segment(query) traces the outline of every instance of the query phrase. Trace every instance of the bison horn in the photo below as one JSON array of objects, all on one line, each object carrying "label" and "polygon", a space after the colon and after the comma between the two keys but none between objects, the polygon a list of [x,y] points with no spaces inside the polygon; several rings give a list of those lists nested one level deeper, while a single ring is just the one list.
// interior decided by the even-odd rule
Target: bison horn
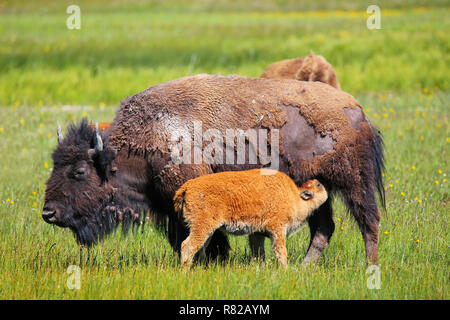
[{"label": "bison horn", "polygon": [[63,140],[63,136],[61,130],[61,126],[59,125],[58,124],[57,129],[58,143],[61,143]]},{"label": "bison horn", "polygon": [[95,149],[98,153],[99,152],[103,151],[103,142],[101,137],[99,133],[98,127],[98,123],[97,122],[95,126],[96,140],[96,144]]},{"label": "bison horn", "polygon": [[101,137],[99,133],[98,127],[98,123],[96,123],[95,128],[96,141],[95,148],[93,149],[89,149],[88,151],[88,155],[92,158],[96,153],[104,151],[103,150],[103,142]]}]

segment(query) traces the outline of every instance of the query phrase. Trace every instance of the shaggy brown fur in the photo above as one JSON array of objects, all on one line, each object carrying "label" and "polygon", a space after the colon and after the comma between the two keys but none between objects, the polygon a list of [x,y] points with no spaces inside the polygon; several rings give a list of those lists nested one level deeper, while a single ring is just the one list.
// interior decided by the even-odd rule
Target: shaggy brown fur
[{"label": "shaggy brown fur", "polygon": [[[104,167],[117,168],[108,180],[126,204],[134,209],[146,205],[155,213],[158,226],[167,232],[170,243],[175,250],[180,251],[182,242],[188,235],[188,230],[173,210],[173,197],[177,189],[188,180],[207,174],[224,171],[239,171],[262,167],[264,163],[250,164],[246,158],[245,163],[232,165],[203,163],[194,165],[173,163],[171,159],[172,137],[184,132],[193,133],[193,121],[202,121],[203,132],[214,127],[225,135],[226,129],[280,129],[280,165],[279,170],[287,174],[299,185],[312,178],[316,178],[323,182],[328,191],[338,191],[343,197],[348,207],[360,226],[366,245],[367,260],[376,263],[379,216],[375,195],[376,189],[383,196],[381,173],[383,162],[381,138],[365,116],[359,104],[351,95],[319,82],[308,82],[285,79],[270,79],[198,75],[179,79],[151,87],[127,99],[118,111],[114,121],[105,133],[109,137],[104,144],[104,152],[114,149],[118,152],[113,165],[102,162],[89,164],[92,175],[108,171]],[[315,261],[329,241],[334,229],[330,198],[308,219],[311,230],[311,242],[305,261]],[[215,231],[206,250],[210,256],[226,256],[229,247],[225,235],[220,231]],[[67,197],[61,204],[49,193],[45,204],[53,203],[48,209],[69,207]],[[52,175],[47,185],[60,185],[60,181],[71,177]],[[67,163],[67,168],[57,169],[67,173],[75,164]],[[60,157],[70,157],[70,140],[66,144],[67,154]],[[79,194],[74,190],[73,197],[84,198],[85,194]],[[251,248],[261,248],[261,242],[254,244]],[[260,241],[263,237],[255,236],[252,241]],[[251,144],[246,141],[247,152]],[[204,141],[204,148],[209,142]]]},{"label": "shaggy brown fur", "polygon": [[285,238],[297,231],[305,219],[315,210],[327,200],[327,193],[324,187],[316,180],[306,181],[299,189],[295,184],[286,174],[271,169],[255,169],[250,171],[232,172],[223,172],[199,177],[188,181],[176,192],[174,199],[174,209],[184,219],[190,230],[188,238],[182,243],[181,252],[181,261],[186,267],[191,264],[194,256],[201,248],[216,229],[220,228],[226,232],[238,235],[255,233],[255,232],[267,234],[272,239],[272,246],[278,261],[283,267],[287,267],[287,256],[285,244]]},{"label": "shaggy brown fur", "polygon": [[304,81],[317,81],[326,83],[340,90],[340,86],[335,72],[333,68],[322,56],[317,56],[312,53],[305,57],[293,59],[283,60],[272,64],[267,67],[261,75],[261,78],[282,79],[294,79]]}]

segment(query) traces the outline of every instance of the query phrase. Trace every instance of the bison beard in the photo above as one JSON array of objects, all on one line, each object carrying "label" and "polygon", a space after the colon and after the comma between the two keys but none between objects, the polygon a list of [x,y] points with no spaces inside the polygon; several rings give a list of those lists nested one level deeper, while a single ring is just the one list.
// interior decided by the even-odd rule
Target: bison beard
[{"label": "bison beard", "polygon": [[69,228],[72,230],[76,237],[77,243],[88,246],[93,245],[102,240],[105,236],[114,232],[122,222],[122,230],[125,235],[127,233],[132,225],[139,226],[140,218],[140,214],[133,211],[132,209],[128,208],[114,200],[110,199],[106,206],[102,206],[102,208],[93,214],[87,217],[82,217],[79,219],[72,219],[72,221],[68,221]]},{"label": "bison beard", "polygon": [[[323,182],[329,194],[337,193],[342,195],[349,210],[357,221],[366,244],[367,262],[377,263],[378,226],[380,217],[376,200],[377,190],[384,205],[384,189],[382,183],[383,157],[381,136],[365,116],[359,103],[350,95],[323,83],[288,80],[199,75],[178,79],[149,88],[127,99],[118,110],[114,121],[104,134],[104,150],[93,159],[89,159],[87,151],[95,145],[94,131],[82,122],[77,139],[73,139],[72,129],[54,153],[54,171],[47,184],[46,203],[49,207],[56,201],[66,208],[71,200],[77,205],[78,198],[67,200],[64,194],[76,194],[90,205],[85,204],[74,210],[85,218],[76,220],[72,226],[80,243],[93,243],[117,227],[116,215],[103,211],[112,202],[122,211],[129,207],[135,211],[151,209],[158,227],[166,232],[172,248],[179,253],[181,244],[188,234],[188,229],[174,212],[172,199],[176,190],[188,180],[209,173],[233,170],[243,170],[262,167],[262,164],[211,165],[204,163],[196,165],[174,164],[171,160],[170,144],[173,132],[192,132],[193,121],[202,121],[204,131],[213,128],[223,133],[228,129],[280,129],[280,171],[286,173],[299,185],[314,177]],[[315,261],[328,244],[335,227],[332,218],[331,197],[309,218],[311,240],[305,261]],[[59,181],[67,178],[60,172],[69,170],[80,161],[86,161],[94,173],[76,189],[68,182],[58,187]],[[227,256],[229,249],[227,237],[220,231],[215,231],[205,252],[212,258]],[[261,237],[253,237],[252,248],[261,248]],[[115,153],[111,150],[118,150],[117,157],[108,157]],[[59,161],[58,157],[67,159]]]}]

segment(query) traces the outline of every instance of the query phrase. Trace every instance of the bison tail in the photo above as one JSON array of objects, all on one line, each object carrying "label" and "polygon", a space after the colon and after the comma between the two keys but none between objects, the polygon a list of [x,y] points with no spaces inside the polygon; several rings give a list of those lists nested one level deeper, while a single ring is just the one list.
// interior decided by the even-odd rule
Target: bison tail
[{"label": "bison tail", "polygon": [[314,53],[310,53],[310,55],[304,57],[302,63],[295,76],[295,79],[302,81],[317,81],[321,82],[326,83],[340,90],[340,85],[338,81],[337,76],[331,64],[330,64],[321,56],[315,55]]},{"label": "bison tail", "polygon": [[380,199],[383,209],[386,209],[385,192],[382,175],[385,168],[384,163],[384,154],[383,147],[384,145],[381,133],[380,131],[371,125],[372,131],[374,136],[372,148],[373,158],[373,163],[375,183],[376,189]]}]

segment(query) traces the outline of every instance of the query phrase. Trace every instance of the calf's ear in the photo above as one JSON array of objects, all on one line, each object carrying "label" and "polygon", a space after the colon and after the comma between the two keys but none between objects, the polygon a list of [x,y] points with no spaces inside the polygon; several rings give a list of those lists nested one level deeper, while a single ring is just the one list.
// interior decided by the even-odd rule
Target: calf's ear
[{"label": "calf's ear", "polygon": [[314,195],[315,194],[311,191],[307,190],[303,190],[302,192],[301,190],[301,197],[303,200],[307,200],[311,199]]}]

